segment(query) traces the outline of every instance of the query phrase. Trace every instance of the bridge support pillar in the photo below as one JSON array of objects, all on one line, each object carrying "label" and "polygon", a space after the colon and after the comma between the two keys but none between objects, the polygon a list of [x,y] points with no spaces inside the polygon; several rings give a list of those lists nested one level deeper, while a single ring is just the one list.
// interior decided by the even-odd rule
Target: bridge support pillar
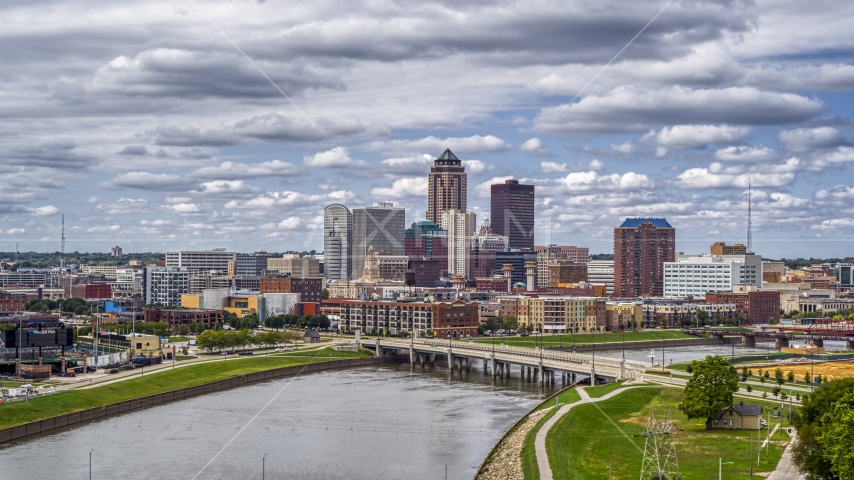
[{"label": "bridge support pillar", "polygon": [[466,362],[467,364],[467,372],[470,372],[471,370],[472,363],[472,359],[468,358]]},{"label": "bridge support pillar", "polygon": [[620,365],[620,379],[624,379],[625,377],[625,359],[622,359]]},{"label": "bridge support pillar", "polygon": [[492,378],[494,379],[496,378],[497,370],[497,364],[495,359],[494,354],[491,356],[492,374]]},{"label": "bridge support pillar", "polygon": [[824,340],[822,339],[813,339],[813,344],[817,347],[824,347]]},{"label": "bridge support pillar", "polygon": [[596,384],[596,378],[595,369],[591,368],[590,375],[590,380],[591,386],[595,386]]},{"label": "bridge support pillar", "polygon": [[431,366],[435,366],[435,360],[436,354],[434,353],[430,354],[429,355],[429,362]]},{"label": "bridge support pillar", "polygon": [[484,375],[486,375],[488,371],[488,361],[485,357],[483,360],[483,365]]},{"label": "bridge support pillar", "polygon": [[65,356],[62,356],[61,359],[61,372],[66,372],[66,360]]},{"label": "bridge support pillar", "polygon": [[848,350],[854,350],[854,340],[847,340],[845,343],[845,349]]},{"label": "bridge support pillar", "polygon": [[410,365],[414,366],[416,362],[416,356],[413,345],[409,347]]},{"label": "bridge support pillar", "polygon": [[453,373],[454,367],[454,363],[453,365],[454,359],[451,349],[449,347],[447,350],[448,363],[449,371]]},{"label": "bridge support pillar", "polygon": [[511,364],[508,363],[507,365],[506,378],[510,378],[511,374]]},{"label": "bridge support pillar", "polygon": [[380,340],[378,337],[376,340],[376,349],[375,353],[377,357],[383,356],[382,355],[382,349],[380,345]]},{"label": "bridge support pillar", "polygon": [[545,378],[545,373],[544,371],[542,362],[541,361],[538,365],[539,381],[540,387],[544,386]]},{"label": "bridge support pillar", "polygon": [[743,336],[742,339],[742,346],[745,347],[755,347],[756,345],[755,337]]},{"label": "bridge support pillar", "polygon": [[780,337],[775,340],[775,347],[778,348],[788,347],[789,345],[789,339],[784,337]]}]

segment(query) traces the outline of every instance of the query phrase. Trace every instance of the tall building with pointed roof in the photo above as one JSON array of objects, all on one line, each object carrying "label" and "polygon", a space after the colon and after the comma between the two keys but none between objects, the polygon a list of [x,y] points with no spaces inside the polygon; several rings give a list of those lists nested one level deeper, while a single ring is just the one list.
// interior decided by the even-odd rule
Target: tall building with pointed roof
[{"label": "tall building with pointed roof", "polygon": [[463,212],[467,211],[467,175],[461,161],[447,148],[435,161],[431,169],[428,180],[428,197],[427,220],[437,223],[441,222],[442,213],[452,209]]}]

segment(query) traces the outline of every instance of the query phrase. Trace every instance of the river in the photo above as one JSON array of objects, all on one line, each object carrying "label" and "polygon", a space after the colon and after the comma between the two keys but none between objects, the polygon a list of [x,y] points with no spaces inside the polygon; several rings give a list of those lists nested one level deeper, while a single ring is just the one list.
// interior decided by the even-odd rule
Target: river
[{"label": "river", "polygon": [[[261,478],[263,462],[267,478],[334,479],[368,478],[372,480],[411,478],[445,478],[445,465],[450,479],[469,479],[495,442],[515,421],[553,391],[519,379],[516,369],[510,379],[492,380],[476,361],[470,373],[449,375],[445,367],[411,369],[408,365],[391,365],[331,371],[251,385],[100,420],[93,423],[0,446],[0,477],[7,479],[88,478],[90,449],[92,453],[92,478],[151,479],[218,479]],[[729,346],[679,347],[664,351],[667,363],[732,352]],[[626,357],[647,362],[649,351],[626,351]],[[621,350],[605,352],[608,357],[620,357]],[[736,354],[767,349],[736,349]]]}]

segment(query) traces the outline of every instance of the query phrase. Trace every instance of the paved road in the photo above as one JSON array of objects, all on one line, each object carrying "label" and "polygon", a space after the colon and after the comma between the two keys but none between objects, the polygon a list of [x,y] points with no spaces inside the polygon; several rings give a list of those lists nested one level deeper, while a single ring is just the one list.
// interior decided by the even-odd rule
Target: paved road
[{"label": "paved road", "polygon": [[579,405],[603,401],[634,387],[627,387],[615,390],[599,398],[591,398],[583,388],[577,388],[582,399],[574,403],[563,405],[556,414],[546,421],[536,434],[535,441],[535,451],[540,477],[541,480],[552,480],[553,477],[546,450],[545,440],[549,431],[557,421],[574,407]]},{"label": "paved road", "polygon": [[799,473],[795,467],[791,457],[791,450],[796,440],[796,434],[791,434],[791,440],[784,452],[776,468],[767,478],[767,480],[803,480],[805,477]]}]

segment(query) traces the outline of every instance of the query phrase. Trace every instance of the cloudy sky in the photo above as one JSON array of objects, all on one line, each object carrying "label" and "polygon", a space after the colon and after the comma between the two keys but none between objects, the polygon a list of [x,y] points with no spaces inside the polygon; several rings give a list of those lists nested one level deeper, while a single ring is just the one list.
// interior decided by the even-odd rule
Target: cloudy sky
[{"label": "cloudy sky", "polygon": [[481,220],[489,211],[488,184],[512,177],[537,185],[538,242],[589,246],[592,252],[611,252],[613,229],[627,216],[664,216],[677,228],[678,250],[701,252],[713,241],[746,241],[747,181],[752,182],[755,251],[770,257],[850,255],[854,228],[853,36],[854,1],[653,0],[581,2],[570,1],[316,0],[311,2],[194,0],[101,2],[6,0],[0,6],[0,217],[0,250],[58,251],[61,214],[65,214],[68,251],[102,251],[119,244],[128,252],[224,247],[241,251],[322,249],[322,207],[334,201],[357,207],[385,199],[407,208],[407,222],[422,220],[426,207],[426,176],[433,158],[449,147],[465,162],[469,175],[469,204]]}]

